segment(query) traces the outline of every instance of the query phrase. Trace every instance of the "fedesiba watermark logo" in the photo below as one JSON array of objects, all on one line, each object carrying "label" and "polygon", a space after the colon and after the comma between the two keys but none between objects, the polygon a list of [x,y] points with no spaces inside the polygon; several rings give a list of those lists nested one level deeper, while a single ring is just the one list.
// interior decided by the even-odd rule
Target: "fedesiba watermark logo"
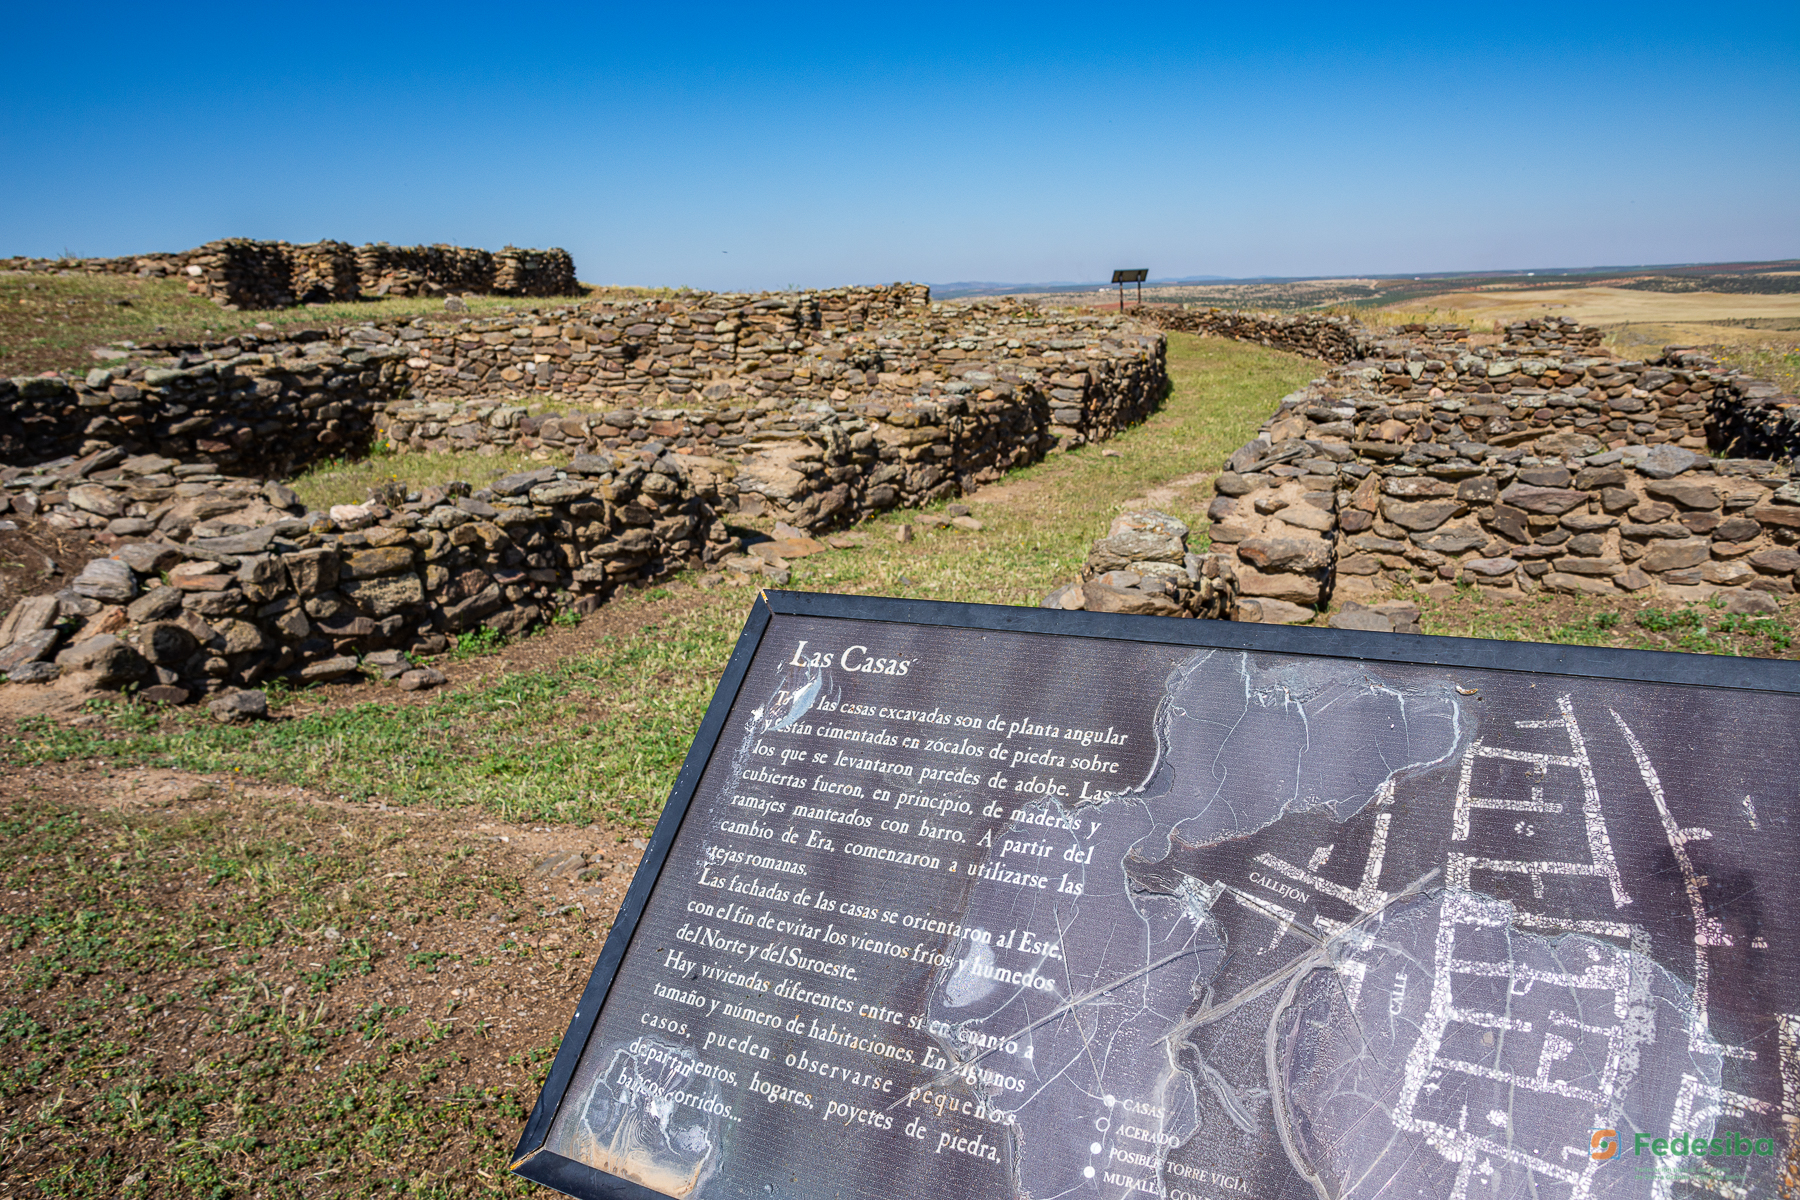
[{"label": "fedesiba watermark logo", "polygon": [[1640,1174],[1649,1174],[1659,1178],[1678,1178],[1688,1174],[1714,1175],[1737,1165],[1749,1165],[1742,1160],[1774,1156],[1776,1152],[1774,1138],[1753,1137],[1734,1131],[1722,1131],[1711,1137],[1698,1134],[1675,1134],[1659,1138],[1645,1133],[1636,1133],[1627,1149],[1614,1128],[1590,1130],[1590,1158],[1600,1163],[1619,1157],[1634,1164]]}]

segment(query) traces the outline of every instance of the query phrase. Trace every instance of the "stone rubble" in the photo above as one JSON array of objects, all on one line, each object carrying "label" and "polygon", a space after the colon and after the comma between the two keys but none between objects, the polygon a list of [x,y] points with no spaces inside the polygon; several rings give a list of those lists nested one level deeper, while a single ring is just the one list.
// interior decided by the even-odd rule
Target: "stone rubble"
[{"label": "stone rubble", "polygon": [[1169,515],[1155,510],[1125,512],[1112,521],[1106,536],[1093,543],[1079,581],[1055,589],[1042,601],[1042,608],[1177,617],[1228,619],[1234,609],[1233,584],[1229,563],[1216,554],[1197,555],[1187,550],[1188,525]]}]

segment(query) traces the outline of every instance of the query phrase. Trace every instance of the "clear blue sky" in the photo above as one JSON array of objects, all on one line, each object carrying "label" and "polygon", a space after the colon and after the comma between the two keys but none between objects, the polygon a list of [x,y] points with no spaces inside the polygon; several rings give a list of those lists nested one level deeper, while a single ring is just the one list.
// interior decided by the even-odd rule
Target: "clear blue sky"
[{"label": "clear blue sky", "polygon": [[7,18],[0,88],[0,253],[111,255],[188,247],[219,236],[568,247],[584,281],[747,289],[903,280],[1092,281],[1118,266],[1150,266],[1153,277],[1346,274],[1800,257],[1800,3],[1762,5],[1228,3],[979,6],[742,4],[19,4]]}]

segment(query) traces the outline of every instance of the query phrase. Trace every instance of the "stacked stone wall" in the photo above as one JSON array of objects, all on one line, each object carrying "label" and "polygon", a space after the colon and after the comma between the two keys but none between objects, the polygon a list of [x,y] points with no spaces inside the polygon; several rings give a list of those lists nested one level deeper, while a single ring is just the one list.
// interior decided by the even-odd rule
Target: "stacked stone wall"
[{"label": "stacked stone wall", "polygon": [[924,288],[900,285],[793,296],[699,296],[679,301],[597,304],[475,320],[358,325],[286,340],[246,335],[89,373],[0,381],[0,457],[19,464],[78,457],[110,447],[215,465],[231,473],[282,476],[378,438],[399,452],[516,449],[567,453],[633,450],[645,445],[728,462],[725,497],[754,493],[757,506],[809,527],[974,489],[1058,446],[1107,437],[1151,413],[1166,389],[1165,338],[1126,319],[1001,303],[932,305]]},{"label": "stacked stone wall", "polygon": [[1734,611],[1770,611],[1773,596],[1793,593],[1800,564],[1800,491],[1778,459],[1792,459],[1795,400],[1689,350],[1673,348],[1649,362],[1616,359],[1599,347],[1597,331],[1554,321],[1519,323],[1491,346],[1429,328],[1409,337],[1358,337],[1363,358],[1349,360],[1284,400],[1256,439],[1237,450],[1217,480],[1210,535],[1233,569],[1242,619],[1301,621],[1334,596],[1361,599],[1404,581],[1456,580],[1506,594],[1662,595],[1690,601],[1723,593]]},{"label": "stacked stone wall", "polygon": [[0,258],[0,270],[185,278],[189,290],[231,310],[284,308],[297,304],[355,300],[363,296],[412,296],[469,293],[532,297],[572,296],[580,293],[572,258],[565,249],[533,250],[508,246],[498,252],[442,245],[396,248],[383,243],[355,247],[335,240],[299,245],[234,238],[218,240],[186,252],[121,258],[79,259]]},{"label": "stacked stone wall", "polygon": [[[1150,413],[1166,391],[1163,335],[1125,319],[999,303],[933,306],[924,288],[904,285],[793,296],[717,297],[570,308],[480,320],[361,325],[278,340],[246,336],[204,346],[172,347],[79,377],[57,375],[0,382],[0,519],[40,521],[61,533],[85,534],[112,551],[60,594],[25,601],[0,629],[0,673],[41,680],[69,670],[112,685],[136,679],[168,699],[254,685],[276,674],[308,682],[434,650],[476,623],[511,632],[560,610],[592,608],[620,585],[639,585],[683,566],[720,563],[742,548],[721,519],[731,513],[775,515],[810,530],[970,490],[1061,445],[1104,437]],[[303,513],[290,489],[247,476],[288,474],[314,459],[355,449],[375,436],[400,451],[516,449],[560,463],[483,488],[386,489],[369,504]],[[1183,594],[1214,601],[1215,585],[1197,577]]]},{"label": "stacked stone wall", "polygon": [[405,669],[401,654],[441,653],[456,634],[480,625],[514,633],[559,611],[589,611],[619,586],[644,582],[740,548],[717,519],[714,478],[698,459],[640,454],[579,456],[567,467],[508,476],[480,490],[456,483],[409,495],[396,486],[364,504],[307,513],[283,485],[220,475],[206,466],[110,449],[52,470],[24,474],[8,469],[0,515],[36,516],[64,530],[96,518],[114,543],[112,557],[94,560],[63,592],[21,601],[0,623],[0,672],[26,682],[82,672],[100,686],[141,685],[152,698],[175,701],[284,676],[299,682],[324,681],[368,667]]}]

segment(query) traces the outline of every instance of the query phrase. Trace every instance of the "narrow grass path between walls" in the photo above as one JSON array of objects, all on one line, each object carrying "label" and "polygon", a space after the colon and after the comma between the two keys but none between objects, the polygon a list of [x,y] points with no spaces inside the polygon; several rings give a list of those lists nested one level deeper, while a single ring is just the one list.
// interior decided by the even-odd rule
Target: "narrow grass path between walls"
[{"label": "narrow grass path between walls", "polygon": [[[46,717],[21,721],[0,744],[0,766],[86,759],[236,775],[315,788],[342,799],[447,808],[473,806],[514,821],[653,823],[747,612],[752,593],[746,586],[683,591],[684,603],[670,604],[668,588],[622,597],[608,608],[605,633],[581,651],[474,686],[456,686],[422,704],[399,707],[378,701],[335,707],[304,696],[277,713],[286,719],[241,727],[213,725],[203,714],[155,712],[123,704],[97,706],[97,721],[79,725]],[[1084,447],[1017,473],[967,501],[983,531],[917,529],[914,541],[898,544],[893,531],[913,517],[897,512],[860,526],[869,544],[796,562],[790,588],[1019,605],[1034,605],[1054,583],[1072,577],[1121,504],[1173,479],[1196,477],[1163,506],[1199,526],[1209,492],[1201,477],[1250,436],[1282,395],[1316,373],[1317,363],[1255,347],[1178,335],[1171,339],[1172,393],[1162,412],[1108,444]]]}]

